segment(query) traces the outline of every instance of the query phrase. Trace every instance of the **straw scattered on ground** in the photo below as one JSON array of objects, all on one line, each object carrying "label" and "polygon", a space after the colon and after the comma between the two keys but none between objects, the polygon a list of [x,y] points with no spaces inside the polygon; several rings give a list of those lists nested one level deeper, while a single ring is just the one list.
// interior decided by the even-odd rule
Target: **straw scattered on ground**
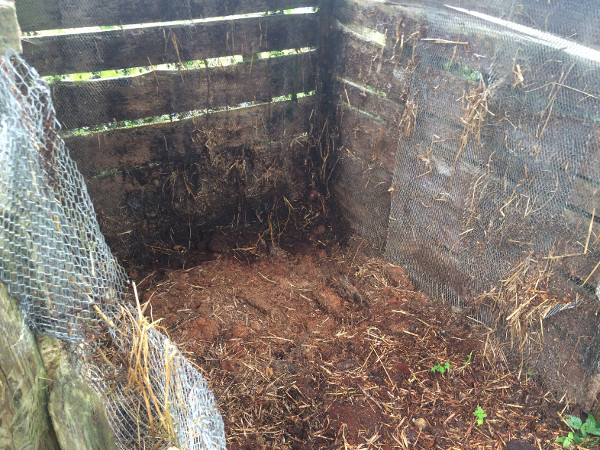
[{"label": "straw scattered on ground", "polygon": [[[346,449],[437,448],[499,448],[515,438],[540,449],[553,448],[555,438],[567,432],[561,417],[566,408],[531,379],[533,374],[522,371],[520,378],[508,367],[503,349],[489,338],[490,330],[450,311],[414,289],[405,271],[365,252],[361,242],[355,240],[347,249],[328,242],[321,228],[312,236],[311,242],[290,248],[266,247],[262,256],[247,258],[229,249],[244,248],[244,244],[232,241],[224,245],[228,237],[213,237],[207,245],[214,259],[191,268],[148,277],[140,287],[155,320],[161,317],[170,337],[207,376],[225,420],[228,448],[342,448]],[[480,406],[487,415],[480,426],[474,413]],[[441,373],[431,370],[448,366],[452,370]]]}]

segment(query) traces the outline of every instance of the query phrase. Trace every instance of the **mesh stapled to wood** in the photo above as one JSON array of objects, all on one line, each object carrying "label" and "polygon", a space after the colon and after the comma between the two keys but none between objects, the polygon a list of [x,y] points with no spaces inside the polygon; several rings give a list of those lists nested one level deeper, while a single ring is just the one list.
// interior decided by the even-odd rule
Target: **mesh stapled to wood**
[{"label": "mesh stapled to wood", "polygon": [[213,396],[204,378],[183,356],[168,339],[143,317],[142,311],[123,304],[129,282],[125,272],[113,257],[101,234],[83,178],[70,158],[58,131],[49,89],[36,72],[17,55],[10,52],[0,58],[0,278],[20,305],[31,328],[69,342],[74,364],[104,400],[111,425],[121,448],[178,446],[190,449],[225,448],[224,427]]},{"label": "mesh stapled to wood", "polygon": [[[388,79],[403,86],[406,93],[398,123],[398,145],[391,183],[391,206],[385,246],[386,257],[405,266],[420,288],[466,310],[485,323],[521,326],[599,297],[600,253],[599,204],[600,92],[600,34],[596,25],[600,10],[595,2],[579,2],[568,6],[554,2],[494,2],[488,5],[466,0],[450,3],[435,0],[408,5],[373,6],[387,22],[377,29],[386,41],[372,67],[392,67]],[[371,217],[355,226],[359,229],[376,226]]]}]

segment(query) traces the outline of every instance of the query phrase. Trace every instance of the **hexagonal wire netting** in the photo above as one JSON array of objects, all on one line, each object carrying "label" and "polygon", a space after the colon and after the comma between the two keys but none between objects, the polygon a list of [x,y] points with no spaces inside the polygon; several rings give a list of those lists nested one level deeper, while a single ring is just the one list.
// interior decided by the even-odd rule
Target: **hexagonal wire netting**
[{"label": "hexagonal wire netting", "polygon": [[[175,444],[188,449],[225,448],[224,426],[213,395],[203,377],[183,356],[168,339],[141,319],[138,313],[123,303],[129,284],[125,271],[113,257],[102,235],[83,179],[60,137],[49,88],[33,69],[15,53],[10,51],[0,57],[0,278],[23,310],[25,319],[33,330],[51,335],[70,343],[73,364],[94,387],[105,402],[109,420],[121,448],[166,446]],[[133,365],[143,366],[146,393],[152,401],[146,402],[140,389],[136,389],[127,373]],[[170,433],[163,432],[153,423],[170,422]],[[146,349],[138,360],[133,355],[140,344]],[[108,351],[112,356],[110,361],[98,356]]]}]

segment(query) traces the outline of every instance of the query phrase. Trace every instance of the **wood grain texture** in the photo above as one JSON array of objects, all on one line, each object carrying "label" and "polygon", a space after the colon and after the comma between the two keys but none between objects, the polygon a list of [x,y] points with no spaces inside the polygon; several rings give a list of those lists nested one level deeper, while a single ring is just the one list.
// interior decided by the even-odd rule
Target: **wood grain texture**
[{"label": "wood grain texture", "polygon": [[317,5],[317,0],[235,0],[231,1],[213,0],[112,0],[108,2],[100,0],[17,0],[22,31],[74,28],[97,26],[107,26],[161,22],[193,19],[282,10]]},{"label": "wood grain texture", "polygon": [[24,58],[43,75],[89,72],[172,63],[233,55],[250,55],[258,52],[315,46],[317,41],[316,32],[317,20],[314,14],[278,15],[264,17],[169,26],[160,26],[129,30],[111,30],[82,34],[70,34],[45,37],[28,37],[23,40]]},{"label": "wood grain texture", "polygon": [[268,102],[274,97],[302,92],[309,92],[315,88],[315,59],[312,53],[304,53],[216,68],[175,71],[156,71],[137,76],[106,80],[58,83],[53,86],[53,94],[58,118],[66,129],[97,125],[114,121],[139,119],[173,113],[237,106],[242,103],[257,101]]},{"label": "wood grain texture", "polygon": [[[214,226],[256,220],[256,211],[268,211],[283,194],[292,204],[302,198],[307,191],[304,169],[308,156],[306,140],[315,103],[314,96],[301,99],[216,113],[180,123],[164,124],[112,132],[94,136],[73,138],[68,144],[74,146],[73,157],[88,175],[86,182],[101,228],[115,254],[125,266],[132,261],[142,262],[149,255],[162,260],[168,257],[174,242],[187,247],[190,242],[200,239],[202,232]],[[117,169],[101,174],[97,172],[105,168]]]},{"label": "wood grain texture", "polygon": [[245,147],[268,145],[287,140],[287,136],[297,136],[307,132],[310,126],[309,118],[314,108],[315,97],[306,97],[295,103],[291,101],[274,103],[209,114],[177,122],[156,124],[118,130],[74,136],[66,139],[66,144],[84,177],[92,177],[107,171],[142,165],[152,162],[163,162],[172,159],[181,159],[209,152],[218,153],[227,150],[233,152]]},{"label": "wood grain texture", "polygon": [[56,24],[60,23],[60,9],[59,0],[16,0],[15,2],[19,23],[23,32],[35,30],[53,29],[56,28]]}]

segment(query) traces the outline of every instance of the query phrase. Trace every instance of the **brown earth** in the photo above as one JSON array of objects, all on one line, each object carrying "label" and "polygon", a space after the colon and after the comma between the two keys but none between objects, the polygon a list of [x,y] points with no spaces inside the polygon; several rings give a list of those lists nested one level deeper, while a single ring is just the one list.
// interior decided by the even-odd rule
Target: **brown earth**
[{"label": "brown earth", "polygon": [[[154,321],[160,318],[171,339],[202,370],[214,392],[225,422],[228,448],[316,449],[469,448],[502,448],[511,441],[511,448],[553,448],[556,437],[567,433],[560,416],[566,412],[566,406],[557,401],[533,380],[531,371],[518,378],[508,367],[502,347],[489,339],[489,331],[415,290],[404,270],[377,257],[359,239],[351,239],[347,248],[326,240],[321,229],[308,242],[280,248],[263,242],[255,246],[247,235],[245,243],[221,230],[221,236],[210,238],[207,245],[209,259],[196,266],[147,276],[140,284],[144,302],[149,300]],[[488,415],[480,426],[473,413],[479,405]],[[430,369],[450,364],[451,372],[435,373]]]}]

